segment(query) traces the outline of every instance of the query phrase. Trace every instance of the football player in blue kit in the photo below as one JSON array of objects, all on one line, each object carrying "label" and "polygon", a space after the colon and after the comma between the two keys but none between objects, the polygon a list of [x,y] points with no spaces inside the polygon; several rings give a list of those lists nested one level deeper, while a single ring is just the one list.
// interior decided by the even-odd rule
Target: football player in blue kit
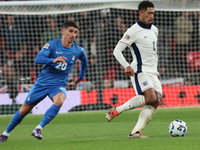
[{"label": "football player in blue kit", "polygon": [[86,70],[87,64],[87,57],[85,53],[83,48],[77,45],[73,42],[75,38],[78,31],[78,26],[74,22],[70,21],[66,21],[63,25],[62,32],[63,35],[61,39],[55,39],[47,43],[42,49],[38,55],[35,59],[35,63],[44,64],[44,66],[36,82],[28,94],[23,105],[20,108],[15,114],[6,129],[0,137],[0,143],[1,143],[7,140],[11,132],[23,119],[32,109],[36,105],[41,101],[47,96],[53,101],[53,105],[46,111],[43,118],[38,126],[32,131],[32,135],[36,138],[41,140],[42,138],[41,132],[44,127],[57,115],[60,109],[66,98],[66,87],[68,76],[73,65],[77,59],[81,59],[81,68],[79,78],[74,80],[73,84],[76,90],[77,85],[83,78]]}]

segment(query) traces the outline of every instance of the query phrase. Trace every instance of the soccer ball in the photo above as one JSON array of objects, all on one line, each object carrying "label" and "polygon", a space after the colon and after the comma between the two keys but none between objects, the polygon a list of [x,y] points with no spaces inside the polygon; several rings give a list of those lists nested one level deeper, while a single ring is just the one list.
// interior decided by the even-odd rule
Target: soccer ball
[{"label": "soccer ball", "polygon": [[169,132],[171,136],[176,137],[182,137],[186,135],[188,129],[186,123],[184,121],[180,120],[174,120],[174,121],[170,123],[169,128]]}]

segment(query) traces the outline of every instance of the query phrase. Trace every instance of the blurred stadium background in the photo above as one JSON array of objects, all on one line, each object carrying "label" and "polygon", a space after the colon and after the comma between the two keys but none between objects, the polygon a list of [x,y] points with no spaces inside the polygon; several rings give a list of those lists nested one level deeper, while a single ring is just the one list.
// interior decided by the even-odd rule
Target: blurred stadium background
[{"label": "blurred stadium background", "polygon": [[[24,101],[28,92],[31,88],[39,75],[42,65],[34,64],[34,59],[37,55],[45,43],[53,39],[62,37],[61,30],[63,22],[67,20],[75,21],[79,27],[79,32],[75,42],[84,48],[89,59],[87,71],[84,79],[78,86],[78,90],[73,90],[72,81],[79,75],[80,67],[80,63],[78,60],[71,71],[67,86],[67,98],[60,112],[61,113],[76,111],[105,110],[113,106],[121,105],[135,95],[135,93],[130,81],[124,74],[124,70],[112,55],[113,50],[118,41],[126,30],[138,20],[138,14],[137,7],[140,1],[136,0],[98,0],[94,1],[88,0],[75,0],[73,1],[8,1],[0,2],[0,86],[0,115],[11,114],[15,113]],[[153,23],[159,28],[158,49],[159,62],[158,67],[160,74],[160,78],[163,88],[163,96],[159,108],[184,107],[193,107],[200,106],[200,4],[199,0],[151,0],[155,5],[155,17]],[[47,98],[33,109],[31,113],[36,114],[43,114],[53,103]],[[132,59],[128,48],[123,54],[130,63]]]}]

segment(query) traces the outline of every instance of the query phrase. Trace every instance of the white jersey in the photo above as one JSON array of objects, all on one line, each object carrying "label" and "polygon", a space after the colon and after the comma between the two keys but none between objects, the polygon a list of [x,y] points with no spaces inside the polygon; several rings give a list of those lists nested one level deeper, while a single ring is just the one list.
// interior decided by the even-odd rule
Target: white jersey
[{"label": "white jersey", "polygon": [[132,60],[131,66],[133,69],[135,73],[144,72],[150,73],[158,75],[159,74],[157,70],[158,57],[157,54],[157,43],[158,29],[153,25],[149,28],[143,23],[142,22],[138,20],[138,22],[131,26],[124,34],[122,38],[119,42],[126,44],[130,48],[133,58],[133,62]]}]

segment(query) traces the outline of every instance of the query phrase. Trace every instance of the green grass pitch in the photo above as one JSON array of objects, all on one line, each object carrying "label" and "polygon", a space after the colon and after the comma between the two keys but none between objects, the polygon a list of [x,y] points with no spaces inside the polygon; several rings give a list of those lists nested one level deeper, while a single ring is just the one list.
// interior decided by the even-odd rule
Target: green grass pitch
[{"label": "green grass pitch", "polygon": [[[143,130],[143,134],[149,137],[148,139],[128,139],[128,135],[136,123],[139,114],[141,110],[133,110],[124,112],[109,123],[105,118],[105,111],[93,112],[82,112],[74,113],[58,114],[55,119],[42,130],[43,140],[38,140],[31,136],[32,131],[40,121],[44,115],[28,115],[11,133],[11,135],[6,142],[0,144],[0,150],[170,150],[174,149],[179,150],[200,150],[200,108],[180,108],[178,109],[158,109],[150,124]],[[168,132],[168,126],[174,119],[180,119],[186,122],[188,127],[188,131],[185,137],[171,137]],[[13,116],[0,116],[0,132],[4,131]]]}]

